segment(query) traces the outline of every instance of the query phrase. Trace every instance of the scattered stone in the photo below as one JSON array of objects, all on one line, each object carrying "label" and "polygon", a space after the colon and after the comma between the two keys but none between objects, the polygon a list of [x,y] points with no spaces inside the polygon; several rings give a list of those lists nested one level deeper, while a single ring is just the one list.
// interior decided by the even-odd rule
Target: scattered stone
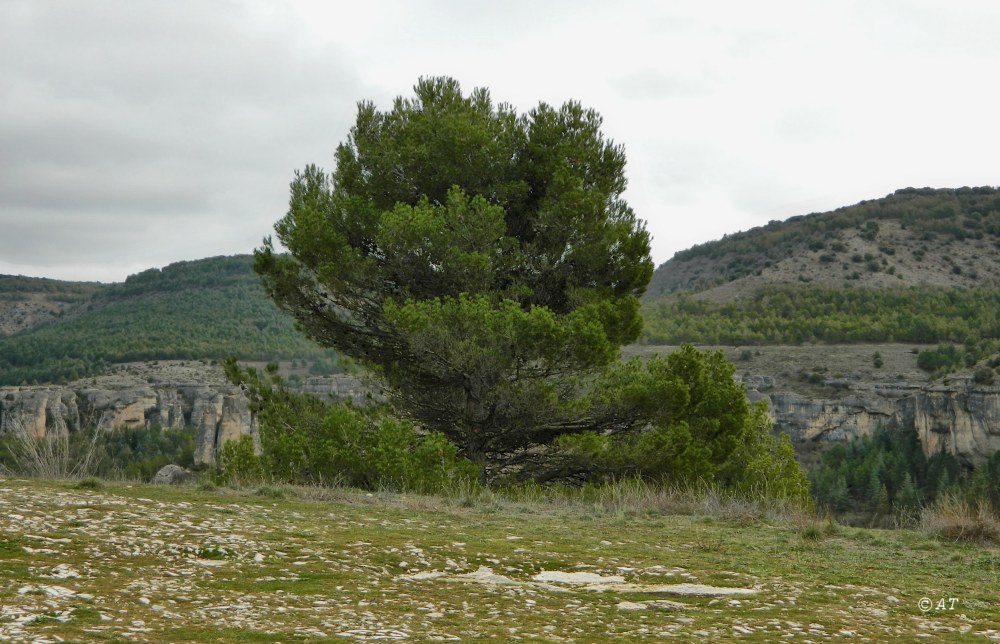
[{"label": "scattered stone", "polygon": [[627,601],[620,601],[617,605],[618,610],[651,610],[668,611],[689,609],[688,605],[682,603],[665,600],[650,600],[641,602]]},{"label": "scattered stone", "polygon": [[[695,596],[713,596],[717,597],[751,595],[757,593],[758,589],[731,587],[718,587],[701,584],[682,583],[680,584],[654,585],[630,584],[597,584],[589,586],[590,590],[610,591],[636,593],[643,593],[657,595]],[[718,601],[714,600],[708,605],[712,605]]]},{"label": "scattered stone", "polygon": [[542,582],[572,584],[589,584],[624,583],[624,577],[617,575],[613,575],[603,576],[595,573],[583,572],[543,571],[533,577],[534,581]]},{"label": "scattered stone", "polygon": [[40,584],[38,585],[26,585],[18,589],[18,595],[25,595],[31,593],[43,594],[49,597],[56,598],[66,598],[76,596],[76,592],[72,590],[59,586],[55,586]]},{"label": "scattered stone", "polygon": [[649,607],[643,602],[622,601],[617,604],[617,608],[620,610],[634,611],[645,610]]},{"label": "scattered stone", "polygon": [[474,572],[450,577],[450,579],[500,585],[515,585],[519,583],[506,576],[495,574],[491,568],[487,566],[481,566]]},{"label": "scattered stone", "polygon": [[67,564],[59,564],[53,568],[51,572],[47,575],[41,575],[44,577],[52,579],[64,579],[79,578],[81,574]]},{"label": "scattered stone", "polygon": [[436,579],[445,576],[446,573],[439,571],[422,571],[414,574],[401,576],[401,579],[409,581],[416,581]]},{"label": "scattered stone", "polygon": [[154,476],[151,483],[161,485],[174,485],[181,484],[189,480],[193,474],[190,471],[176,464],[169,464],[162,467]]}]

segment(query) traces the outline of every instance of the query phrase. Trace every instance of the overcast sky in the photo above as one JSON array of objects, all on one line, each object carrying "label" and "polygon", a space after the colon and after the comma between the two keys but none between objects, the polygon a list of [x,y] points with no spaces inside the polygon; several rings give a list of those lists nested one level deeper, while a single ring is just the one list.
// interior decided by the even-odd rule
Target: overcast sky
[{"label": "overcast sky", "polygon": [[292,172],[310,162],[333,170],[333,151],[354,122],[357,100],[370,99],[386,110],[396,95],[410,95],[418,76],[452,75],[467,89],[488,86],[494,99],[527,111],[541,101],[556,105],[573,98],[603,114],[605,134],[626,148],[629,187],[625,197],[653,234],[653,259],[658,265],[689,246],[794,215],[829,210],[910,186],[952,187],[1000,184],[1000,2],[955,0],[775,1],[497,1],[117,0],[0,0],[0,273],[119,282],[132,272],[177,261],[252,251],[285,211]]}]

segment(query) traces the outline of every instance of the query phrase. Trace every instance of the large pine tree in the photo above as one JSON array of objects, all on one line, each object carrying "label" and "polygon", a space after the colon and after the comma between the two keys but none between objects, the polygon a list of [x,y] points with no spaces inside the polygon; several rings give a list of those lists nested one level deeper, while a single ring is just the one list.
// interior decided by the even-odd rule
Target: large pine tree
[{"label": "large pine tree", "polygon": [[294,314],[303,329],[318,342],[356,359],[384,379],[403,411],[428,428],[441,431],[487,472],[509,461],[511,456],[567,433],[598,429],[607,421],[591,415],[584,391],[587,377],[618,359],[620,346],[637,339],[642,326],[638,301],[652,275],[648,233],[621,196],[626,187],[624,149],[603,138],[600,115],[572,101],[557,109],[542,103],[523,116],[505,104],[495,105],[484,88],[465,96],[452,78],[420,79],[413,99],[398,98],[386,113],[363,101],[347,141],[338,146],[333,174],[310,165],[294,177],[288,214],[275,225],[277,237],[289,252],[279,253],[269,238],[257,252],[255,265],[274,301]]}]

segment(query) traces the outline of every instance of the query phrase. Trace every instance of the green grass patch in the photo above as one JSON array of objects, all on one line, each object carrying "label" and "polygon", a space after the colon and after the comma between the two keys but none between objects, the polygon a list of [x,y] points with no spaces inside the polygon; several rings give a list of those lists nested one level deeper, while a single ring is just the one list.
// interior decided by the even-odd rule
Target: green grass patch
[{"label": "green grass patch", "polygon": [[[685,639],[729,639],[746,627],[757,640],[772,641],[789,634],[806,639],[826,639],[808,625],[820,623],[829,638],[848,631],[875,641],[972,635],[1000,624],[1000,600],[996,597],[1000,552],[995,546],[948,541],[921,532],[847,528],[824,520],[697,499],[683,502],[684,514],[671,513],[660,497],[648,513],[639,498],[599,505],[568,493],[532,492],[533,499],[497,493],[432,497],[339,490],[284,488],[285,498],[261,498],[254,489],[240,491],[105,483],[101,489],[75,489],[40,481],[3,481],[0,502],[18,506],[19,521],[0,514],[0,602],[34,617],[24,627],[28,639],[58,636],[68,641],[115,641],[136,637],[159,641],[310,641],[404,637],[419,641],[441,638],[541,641],[556,635],[574,641]],[[542,570],[621,575],[632,590],[613,591],[566,587],[562,593],[531,581]],[[679,583],[755,589],[755,594],[736,597],[662,596],[641,589]],[[646,606],[663,598],[683,604],[682,610],[629,610],[624,602]],[[956,597],[956,610],[920,610],[919,600]],[[510,583],[485,583],[466,577],[483,566]],[[14,627],[0,622],[0,640]],[[27,555],[22,546],[50,552]],[[129,633],[140,620],[147,631]]]}]

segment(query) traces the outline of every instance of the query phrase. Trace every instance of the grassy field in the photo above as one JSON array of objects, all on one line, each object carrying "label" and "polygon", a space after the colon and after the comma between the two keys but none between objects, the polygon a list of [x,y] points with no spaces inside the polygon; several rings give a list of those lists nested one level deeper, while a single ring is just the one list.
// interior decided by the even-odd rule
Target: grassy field
[{"label": "grassy field", "polygon": [[805,518],[781,518],[733,503],[634,502],[626,492],[570,501],[549,497],[509,500],[495,494],[441,498],[331,490],[262,489],[243,492],[185,487],[35,481],[0,479],[0,641],[312,641],[345,638],[357,639],[583,641],[682,639],[822,640],[852,637],[860,641],[911,640],[918,637],[952,641],[1000,639],[1000,552],[999,548],[945,542],[918,532],[852,529]]}]

